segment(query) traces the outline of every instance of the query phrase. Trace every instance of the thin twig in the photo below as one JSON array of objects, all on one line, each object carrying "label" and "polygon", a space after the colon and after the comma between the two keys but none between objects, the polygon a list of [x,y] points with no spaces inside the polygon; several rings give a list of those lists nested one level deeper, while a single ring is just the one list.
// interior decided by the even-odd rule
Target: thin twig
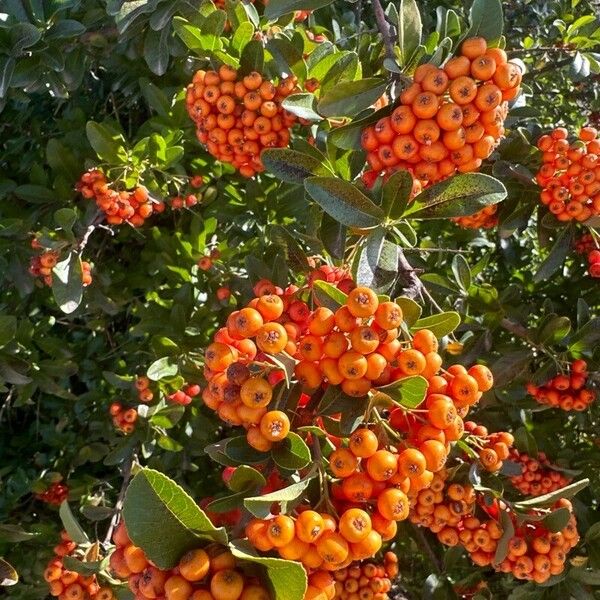
[{"label": "thin twig", "polygon": [[550,46],[548,47],[542,47],[530,48],[528,49],[524,48],[506,49],[507,54],[511,55],[514,54],[528,54],[542,52],[562,52],[573,53],[577,51],[576,49],[572,49],[561,47]]},{"label": "thin twig", "polygon": [[120,515],[123,505],[125,495],[131,476],[132,468],[136,458],[135,452],[132,450],[128,459],[123,468],[123,481],[114,509],[114,513],[112,517],[111,522],[104,540],[103,545],[105,546],[110,543],[114,530],[120,519]]},{"label": "thin twig", "polygon": [[373,0],[373,8],[377,25],[383,39],[385,49],[386,57],[393,59],[395,59],[394,44],[391,34],[389,25],[386,19],[385,13],[381,4],[380,0]]},{"label": "thin twig", "polygon": [[442,565],[436,554],[434,552],[421,529],[415,525],[411,523],[411,527],[413,531],[415,538],[419,546],[424,550],[431,562],[435,570],[438,574],[442,572]]}]

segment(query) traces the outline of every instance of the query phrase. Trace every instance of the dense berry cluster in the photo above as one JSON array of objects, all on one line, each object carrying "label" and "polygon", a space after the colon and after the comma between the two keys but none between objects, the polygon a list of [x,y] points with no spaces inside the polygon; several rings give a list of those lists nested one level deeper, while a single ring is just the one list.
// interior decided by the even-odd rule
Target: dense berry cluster
[{"label": "dense berry cluster", "polygon": [[55,481],[48,486],[43,492],[36,493],[36,499],[37,499],[48,504],[57,506],[67,499],[69,494],[69,489],[67,485],[60,482]]},{"label": "dense berry cluster", "polygon": [[189,115],[196,125],[198,139],[217,160],[232,164],[244,177],[250,177],[265,169],[259,156],[264,148],[288,146],[290,139],[290,129],[297,121],[297,117],[282,108],[281,102],[297,89],[295,76],[290,76],[281,80],[277,86],[255,71],[243,76],[230,66],[222,65],[218,71],[197,71],[187,89],[186,102]]},{"label": "dense berry cluster", "polygon": [[484,468],[491,472],[498,472],[502,467],[503,461],[509,458],[510,450],[514,442],[514,437],[509,432],[497,432],[489,433],[486,427],[471,421],[465,423],[465,430],[468,434],[467,439],[478,451],[479,460]]},{"label": "dense berry cluster", "polygon": [[[45,285],[52,286],[53,278],[52,271],[58,262],[60,254],[57,250],[45,250],[42,254],[35,256],[30,259],[29,273],[33,276],[42,278]],[[90,263],[86,261],[81,261],[82,279],[82,285],[86,287],[91,284],[92,280]]]},{"label": "dense berry cluster", "polygon": [[510,479],[513,486],[525,495],[537,496],[552,492],[562,488],[571,483],[572,479],[566,476],[556,469],[548,459],[545,454],[540,452],[535,459],[524,453],[520,453],[517,449],[512,449],[509,458],[512,461],[520,465],[522,469],[521,474],[513,476]]},{"label": "dense berry cluster", "polygon": [[324,281],[336,286],[339,289],[346,294],[356,287],[351,275],[347,269],[329,265],[322,265],[310,272],[307,283],[309,287],[312,287],[316,281]]},{"label": "dense berry cluster", "polygon": [[93,199],[100,210],[104,212],[108,223],[117,225],[127,223],[135,227],[143,226],[145,220],[155,212],[159,213],[164,211],[165,205],[161,203],[152,202],[145,187],[139,186],[132,191],[124,190],[119,191],[111,188],[103,172],[97,169],[92,169],[82,175],[75,188],[87,199]]},{"label": "dense berry cluster", "polygon": [[95,575],[85,577],[78,573],[67,569],[63,563],[63,557],[72,555],[77,550],[77,544],[71,540],[66,532],[61,532],[61,541],[54,549],[55,557],[49,563],[44,572],[44,579],[48,583],[50,595],[57,597],[61,600],[113,600],[115,597],[110,587],[101,587],[98,583]]},{"label": "dense berry cluster", "polygon": [[528,384],[526,388],[528,393],[534,397],[538,403],[559,408],[566,411],[584,411],[593,402],[596,396],[595,391],[586,386],[588,378],[586,361],[579,359],[572,362],[568,367],[566,373],[559,374],[541,386],[537,386],[532,383]]},{"label": "dense berry cluster", "polygon": [[125,408],[120,402],[113,402],[109,408],[109,413],[112,418],[114,426],[125,434],[131,434],[135,429],[135,424],[138,418],[138,411],[134,408]]},{"label": "dense berry cluster", "polygon": [[471,215],[453,218],[453,221],[463,228],[470,229],[489,229],[495,227],[498,223],[498,205],[491,205]]},{"label": "dense berry cluster", "polygon": [[127,580],[130,589],[138,600],[162,598],[169,600],[271,600],[271,594],[256,578],[247,576],[240,568],[234,556],[224,547],[216,544],[192,550],[185,554],[173,570],[161,570],[152,565],[141,548],[133,545],[128,536],[124,523],[122,521],[114,532],[113,540],[117,548],[110,556],[110,568],[118,578]]},{"label": "dense berry cluster", "polygon": [[536,177],[537,181],[542,188],[540,199],[556,217],[559,221],[567,221],[576,220],[582,222],[596,215],[600,215],[600,164],[598,158],[600,154],[600,141],[597,130],[591,127],[583,127],[579,133],[579,139],[572,143],[568,142],[568,131],[564,128],[557,128],[548,135],[541,136],[537,144],[542,153],[542,164]]},{"label": "dense berry cluster", "polygon": [[[563,572],[568,552],[578,543],[579,538],[575,516],[571,514],[569,521],[561,531],[554,533],[548,530],[541,521],[528,521],[521,525],[517,523],[515,515],[511,514],[515,527],[515,535],[510,539],[506,558],[494,568],[499,571],[512,574],[516,578],[541,583],[545,582],[553,575],[557,575]],[[479,554],[474,560],[480,567],[490,563],[493,559],[493,553],[488,553],[484,556]],[[572,512],[572,506],[569,500],[562,499],[557,502],[554,508],[566,508]],[[539,515],[539,511],[533,510],[531,516],[535,517]]]},{"label": "dense berry cluster", "polygon": [[415,494],[411,494],[411,509],[409,517],[414,524],[425,527],[435,533],[442,544],[449,546],[458,545],[460,541],[459,533],[462,528],[464,520],[472,515],[475,509],[476,497],[475,491],[470,484],[452,483],[447,482],[448,473],[445,469],[435,474],[430,487],[419,491]]},{"label": "dense berry cluster", "polygon": [[508,102],[518,95],[522,74],[520,68],[507,60],[506,52],[498,48],[488,48],[484,38],[470,38],[462,42],[460,56],[452,57],[441,69],[429,63],[418,66],[412,84],[400,94],[400,102],[390,116],[380,119],[375,125],[367,127],[362,134],[362,146],[367,152],[367,162],[372,172],[388,174],[398,169],[406,169],[424,186],[446,178],[457,172],[476,171],[483,160],[489,156],[504,133],[504,122],[508,109]]},{"label": "dense berry cluster", "polygon": [[333,575],[335,582],[335,600],[388,600],[393,580],[398,576],[398,560],[395,554],[391,552],[385,552],[382,565],[373,562],[355,563],[344,569],[336,571]]}]

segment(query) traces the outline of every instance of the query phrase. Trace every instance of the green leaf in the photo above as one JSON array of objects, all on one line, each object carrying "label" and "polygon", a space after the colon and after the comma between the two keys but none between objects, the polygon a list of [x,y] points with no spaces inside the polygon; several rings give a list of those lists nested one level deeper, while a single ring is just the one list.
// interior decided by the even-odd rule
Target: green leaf
[{"label": "green leaf", "polygon": [[236,468],[232,476],[226,485],[234,492],[241,492],[250,488],[266,486],[266,481],[262,473],[251,467],[246,465],[242,465]]},{"label": "green leaf", "polygon": [[467,173],[455,176],[434,185],[426,189],[417,196],[406,211],[403,216],[418,219],[430,219],[447,218],[470,215],[485,207],[498,203],[506,198],[507,192],[503,184],[493,177],[480,173]]},{"label": "green leaf", "polygon": [[269,230],[272,240],[281,246],[285,255],[286,262],[293,271],[309,272],[310,268],[307,255],[298,242],[296,236],[291,233],[288,229],[280,225],[273,225]]},{"label": "green leaf", "polygon": [[538,282],[546,280],[560,268],[567,256],[571,251],[574,234],[574,228],[570,225],[563,229],[558,236],[550,252],[541,264],[538,270],[534,276],[534,282]]},{"label": "green leaf", "polygon": [[467,292],[471,285],[471,273],[469,265],[464,256],[460,254],[456,254],[452,261],[452,271],[456,281],[463,291]]},{"label": "green leaf", "polygon": [[277,0],[266,5],[264,14],[266,18],[272,21],[277,19],[282,16],[293,12],[297,10],[315,10],[333,3],[333,0]]},{"label": "green leaf", "polygon": [[291,94],[283,100],[282,105],[284,109],[301,118],[314,121],[321,121],[322,117],[317,113],[317,102],[314,94],[307,92],[303,92],[301,93]]},{"label": "green leaf", "polygon": [[589,484],[590,480],[586,478],[544,495],[532,498],[515,503],[515,508],[544,507],[554,505],[560,498],[570,498],[576,495],[580,491],[586,488]]},{"label": "green leaf", "polygon": [[551,344],[560,342],[569,334],[571,327],[570,319],[567,317],[563,317],[553,314],[545,318],[538,328],[535,337],[539,344]]},{"label": "green leaf", "polygon": [[14,543],[24,542],[34,538],[40,533],[36,532],[28,532],[19,525],[5,523],[7,524],[0,524],[0,541]]},{"label": "green leaf", "polygon": [[502,353],[501,357],[490,366],[494,377],[494,385],[500,388],[507,385],[517,378],[527,367],[531,360],[532,356],[530,350],[515,350]]},{"label": "green leaf", "polygon": [[[267,557],[259,556],[254,548],[246,540],[235,540],[229,544],[230,550],[236,558],[260,565],[265,569],[267,579],[273,592],[274,600],[303,600],[307,587],[307,573],[300,562]],[[270,4],[279,4],[279,1]]]},{"label": "green leaf", "polygon": [[264,49],[261,42],[258,40],[252,40],[247,43],[242,52],[240,60],[240,74],[245,75],[253,71],[262,72],[264,63]]},{"label": "green leaf", "polygon": [[171,32],[169,27],[165,27],[159,31],[155,31],[150,28],[147,29],[144,41],[143,54],[147,65],[154,74],[161,76],[165,74],[168,68],[170,55],[169,52],[168,39]]},{"label": "green leaf", "polygon": [[178,366],[171,356],[165,356],[152,363],[148,369],[147,374],[148,378],[153,381],[158,381],[162,379],[175,376],[178,372]]},{"label": "green leaf", "polygon": [[301,437],[297,434],[293,432],[289,432],[286,438],[274,446],[271,452],[271,456],[275,462],[280,468],[290,470],[296,470],[303,469],[311,463],[311,456],[309,448]]},{"label": "green leaf", "polygon": [[269,457],[266,454],[258,451],[253,448],[247,443],[246,436],[237,436],[227,440],[224,449],[224,454],[231,460],[238,464],[243,464],[250,463],[255,464],[263,462]]},{"label": "green leaf", "polygon": [[59,514],[64,528],[73,542],[80,544],[90,543],[87,535],[81,527],[77,519],[73,514],[67,501],[66,500],[61,503],[59,510]]},{"label": "green leaf", "polygon": [[587,322],[574,333],[571,336],[569,340],[569,351],[578,353],[585,352],[592,352],[600,340],[600,317],[595,317]]},{"label": "green leaf", "polygon": [[238,55],[240,55],[247,43],[251,41],[255,32],[255,28],[250,21],[244,21],[234,28],[234,34],[231,43],[231,47],[236,50]]},{"label": "green leaf", "polygon": [[504,19],[503,14],[502,5],[500,0],[474,0],[469,12],[469,16],[470,28],[464,37],[468,38],[478,36],[484,37],[491,45],[495,45],[500,39],[502,35]]},{"label": "green leaf", "polygon": [[81,303],[83,292],[82,274],[81,261],[79,255],[75,252],[71,252],[65,259],[57,263],[53,270],[52,290],[55,300],[60,308],[64,313],[69,314],[75,311]]},{"label": "green leaf", "polygon": [[73,209],[69,208],[62,208],[54,212],[54,220],[59,227],[67,234],[72,234],[72,228],[77,219],[77,214]]},{"label": "green leaf", "polygon": [[343,292],[333,285],[322,280],[316,280],[313,285],[313,294],[318,305],[326,307],[335,312],[339,308],[345,305],[347,300],[347,295]]},{"label": "green leaf", "polygon": [[277,503],[280,507],[282,513],[286,513],[303,497],[304,493],[314,476],[303,479],[299,482],[273,492],[254,497],[249,497],[244,500],[244,507],[256,517],[261,518],[265,518],[270,514],[273,503]]},{"label": "green leaf", "polygon": [[508,554],[510,540],[514,536],[515,532],[513,522],[508,510],[500,510],[500,525],[503,531],[502,537],[498,540],[496,550],[492,564],[497,565],[501,563],[505,559]]},{"label": "green leaf", "polygon": [[376,229],[367,237],[366,242],[355,263],[354,276],[357,285],[369,287],[377,293],[386,293],[396,278],[398,270],[399,248],[396,244],[385,239],[386,232],[382,229]]},{"label": "green leaf", "polygon": [[201,30],[197,27],[189,23],[187,20],[180,16],[175,16],[172,21],[173,29],[183,42],[188,49],[193,50],[203,50],[203,38]]},{"label": "green leaf", "polygon": [[0,557],[0,586],[5,587],[12,586],[18,583],[19,577],[17,572],[12,565]]},{"label": "green leaf", "polygon": [[413,53],[421,43],[422,27],[422,22],[418,6],[416,0],[401,0],[399,5],[398,16],[398,41],[400,49],[400,64],[405,67]]},{"label": "green leaf", "polygon": [[[515,443],[515,447],[521,452],[526,452],[531,458],[536,458],[538,454],[538,448],[536,438],[523,426],[516,429],[514,433]],[[495,374],[494,379],[495,381]]]},{"label": "green leaf", "polygon": [[570,519],[571,513],[566,507],[562,507],[558,509],[553,511],[547,516],[543,519],[543,523],[547,529],[554,533],[556,533],[560,531],[566,526]]},{"label": "green leaf", "polygon": [[413,179],[410,173],[405,170],[398,170],[385,182],[382,188],[382,208],[387,217],[395,221],[401,218],[408,204],[412,190],[413,184]]},{"label": "green leaf", "polygon": [[14,71],[16,63],[15,59],[11,56],[0,56],[0,99],[4,98],[8,89],[9,88]]},{"label": "green leaf", "polygon": [[184,553],[201,545],[203,540],[227,544],[227,534],[223,528],[215,528],[210,520],[197,504],[181,487],[160,472],[144,467],[134,476],[126,492],[123,508],[123,514],[129,536],[135,545],[141,547],[149,558],[161,569],[169,569],[175,566]]},{"label": "green leaf", "polygon": [[319,235],[324,247],[333,258],[340,260],[344,258],[346,246],[347,232],[347,228],[325,212],[322,215],[319,231]]},{"label": "green leaf", "polygon": [[86,27],[78,21],[71,19],[65,19],[55,22],[49,30],[45,33],[44,38],[46,41],[54,39],[62,39],[80,36],[86,31]]},{"label": "green leaf", "polygon": [[385,394],[408,409],[413,409],[419,406],[425,398],[427,392],[428,384],[427,380],[421,376],[411,376],[396,381],[390,384],[377,388],[377,392]]},{"label": "green leaf", "polygon": [[29,184],[25,184],[14,189],[14,194],[18,197],[29,202],[37,204],[52,202],[56,200],[56,193],[44,186]]},{"label": "green leaf", "polygon": [[355,186],[351,183],[332,177],[307,177],[304,182],[305,189],[312,198],[332,217],[341,224],[352,227],[365,228],[377,227],[384,219],[383,211],[377,206]]},{"label": "green leaf", "polygon": [[354,117],[363,110],[371,106],[379,99],[386,89],[388,85],[387,81],[380,78],[372,77],[353,81],[341,82],[324,94],[320,99],[318,103],[318,112],[327,117],[338,117],[347,116]]},{"label": "green leaf", "polygon": [[266,47],[267,51],[271,54],[280,72],[293,73],[301,82],[305,80],[307,72],[306,65],[303,58],[303,52],[298,49],[295,45],[285,38],[281,37],[273,37],[268,40]]},{"label": "green leaf", "polygon": [[582,567],[578,567],[572,568],[568,571],[568,578],[579,582],[589,586],[600,586],[600,569],[590,569]]},{"label": "green leaf", "polygon": [[320,402],[318,410],[318,414],[325,415],[334,415],[341,412],[341,421],[337,422],[338,430],[335,435],[348,436],[363,422],[365,412],[369,402],[369,396],[359,397],[353,397],[344,393],[339,386],[333,386],[329,385]]},{"label": "green leaf", "polygon": [[125,149],[123,136],[105,125],[91,121],[86,124],[86,133],[89,143],[97,154],[99,158],[113,164],[120,164],[126,162],[127,158],[127,154]]},{"label": "green leaf", "polygon": [[67,569],[75,572],[87,577],[98,574],[105,568],[108,566],[108,559],[93,561],[83,561],[71,556],[66,556],[62,559],[64,564]]},{"label": "green leaf", "polygon": [[316,175],[324,175],[331,172],[317,158],[298,151],[285,148],[266,148],[261,154],[261,159],[267,170],[272,173],[279,179],[285,182],[302,185],[306,178]]},{"label": "green leaf", "polygon": [[451,311],[441,313],[418,319],[411,328],[412,332],[422,329],[430,329],[436,337],[440,338],[454,331],[461,321],[460,316],[457,312]]},{"label": "green leaf", "polygon": [[17,319],[15,316],[7,315],[0,315],[0,348],[4,346],[14,339],[17,331]]},{"label": "green leaf", "polygon": [[395,301],[401,308],[403,313],[403,319],[406,324],[411,327],[417,322],[421,315],[422,309],[420,305],[414,300],[408,297],[402,296],[403,297],[396,298]]}]

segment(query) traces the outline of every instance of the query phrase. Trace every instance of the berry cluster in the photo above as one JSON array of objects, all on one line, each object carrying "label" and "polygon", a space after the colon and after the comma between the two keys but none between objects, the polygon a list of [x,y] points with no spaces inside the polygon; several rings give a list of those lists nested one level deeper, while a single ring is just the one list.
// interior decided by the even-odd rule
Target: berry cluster
[{"label": "berry cluster", "polygon": [[391,589],[393,580],[398,576],[398,560],[394,552],[385,552],[382,565],[371,562],[361,563],[353,563],[347,568],[336,571],[333,575],[335,582],[335,599],[346,600],[388,600],[388,593]]},{"label": "berry cluster", "polygon": [[575,250],[578,254],[587,254],[592,251],[599,248],[593,236],[589,233],[585,233],[578,238],[574,241],[573,246]]},{"label": "berry cluster", "polygon": [[52,482],[45,491],[35,494],[36,499],[51,505],[59,506],[64,501],[68,498],[69,492],[68,486],[59,482]]},{"label": "berry cluster", "polygon": [[97,169],[91,169],[82,175],[76,186],[77,191],[86,199],[94,199],[99,209],[105,212],[107,223],[118,225],[126,223],[138,228],[143,225],[145,220],[155,212],[159,213],[163,212],[165,207],[164,203],[152,202],[145,187],[139,186],[132,191],[111,189],[104,173]]},{"label": "berry cluster", "polygon": [[498,223],[498,217],[497,213],[498,209],[498,205],[491,205],[471,215],[460,217],[456,217],[452,219],[458,225],[466,229],[489,229],[495,227]]},{"label": "berry cluster", "polygon": [[312,287],[316,281],[324,281],[336,287],[346,294],[356,287],[356,285],[347,269],[341,267],[337,267],[329,265],[321,265],[309,273],[307,283],[309,287]]},{"label": "berry cluster", "polygon": [[117,549],[110,556],[110,568],[118,578],[128,580],[128,586],[138,600],[161,598],[168,600],[271,600],[271,594],[256,578],[247,576],[240,568],[234,556],[222,546],[215,544],[187,552],[180,560],[178,566],[170,570],[161,570],[152,565],[141,548],[133,545],[128,536],[124,523],[121,522],[112,537]]},{"label": "berry cluster", "polygon": [[112,418],[114,426],[125,434],[131,434],[135,429],[135,424],[138,418],[138,414],[136,408],[130,408],[128,409],[124,408],[122,404],[118,402],[113,402],[109,408],[109,413]]},{"label": "berry cluster", "polygon": [[137,376],[134,384],[137,392],[138,398],[142,403],[148,403],[152,401],[154,397],[154,394],[150,388],[150,380],[145,376]]},{"label": "berry cluster", "polygon": [[464,519],[471,517],[475,509],[476,493],[472,486],[468,484],[454,483],[447,483],[448,473],[445,469],[435,474],[430,487],[411,495],[411,510],[409,516],[412,523],[425,527],[437,535],[439,541],[446,546],[457,546],[460,542],[459,533],[462,528]]},{"label": "berry cluster", "polygon": [[488,48],[484,37],[465,39],[461,46],[461,55],[450,59],[441,69],[429,63],[420,65],[415,72],[412,84],[400,94],[400,103],[390,116],[382,118],[373,126],[366,127],[362,135],[362,146],[367,152],[367,161],[371,171],[388,174],[398,169],[406,169],[424,186],[446,178],[457,172],[477,171],[483,160],[489,156],[504,133],[503,125],[508,111],[508,102],[518,95],[522,76],[520,68],[507,60],[506,52],[498,48]]},{"label": "berry cluster", "polygon": [[537,496],[555,491],[568,485],[572,480],[556,470],[555,466],[550,462],[544,453],[540,452],[535,459],[525,453],[521,453],[516,449],[512,449],[509,458],[512,461],[520,465],[522,470],[520,475],[512,476],[510,479],[513,486],[525,495]]},{"label": "berry cluster", "polygon": [[508,432],[497,432],[489,433],[487,428],[472,421],[468,421],[464,423],[466,433],[468,433],[467,442],[471,442],[478,450],[479,458],[480,462],[484,468],[490,472],[498,472],[502,467],[503,461],[509,458],[511,448],[514,442],[514,436]]},{"label": "berry cluster", "polygon": [[538,141],[537,146],[542,152],[542,164],[536,177],[537,181],[542,188],[540,198],[559,221],[568,221],[575,220],[582,222],[596,215],[600,215],[600,164],[598,158],[600,154],[600,141],[597,130],[591,127],[583,127],[579,133],[579,139],[570,144],[568,140],[568,131],[564,128],[556,128],[548,135],[543,135]]},{"label": "berry cluster", "polygon": [[199,268],[204,271],[208,271],[213,265],[215,260],[218,260],[220,257],[220,253],[218,249],[212,249],[208,256],[204,256],[200,258],[197,262]]},{"label": "berry cluster", "polygon": [[[509,542],[508,554],[502,562],[494,568],[498,571],[511,574],[518,579],[542,583],[546,581],[553,575],[557,575],[563,572],[568,552],[578,543],[579,538],[575,516],[572,514],[566,526],[559,532],[554,533],[548,530],[541,521],[527,522],[519,526],[515,516],[510,514],[515,524],[515,534]],[[493,560],[493,554],[489,553],[485,556],[479,555],[474,562],[481,566],[488,564]],[[572,513],[572,505],[568,499],[560,499],[553,508],[568,508]],[[532,511],[532,516],[537,516],[538,511]]]},{"label": "berry cluster", "polygon": [[281,102],[297,89],[295,76],[286,77],[277,85],[265,80],[259,72],[252,72],[243,77],[233,68],[223,64],[218,71],[197,71],[187,89],[186,104],[189,116],[196,123],[198,140],[207,147],[208,152],[222,162],[231,163],[244,177],[251,177],[265,169],[259,156],[264,148],[288,146],[290,139],[290,128],[298,121],[295,116],[283,109]]},{"label": "berry cluster", "polygon": [[57,597],[61,600],[113,600],[115,597],[110,587],[100,587],[95,576],[84,577],[76,572],[68,570],[63,563],[63,557],[72,555],[77,550],[77,544],[70,539],[67,533],[63,531],[61,535],[61,542],[54,549],[55,557],[49,563],[44,572],[44,579],[48,583],[50,595]]},{"label": "berry cluster", "polygon": [[528,393],[534,397],[538,403],[559,408],[566,411],[584,411],[596,397],[596,392],[586,386],[588,377],[586,361],[579,359],[572,362],[568,367],[566,373],[559,374],[541,386],[537,386],[532,383],[527,384],[526,388]]},{"label": "berry cluster", "polygon": [[[41,277],[45,285],[52,286],[53,279],[52,274],[52,270],[58,262],[60,254],[57,250],[45,250],[42,254],[35,256],[30,259],[29,273],[35,277]],[[92,280],[90,263],[86,261],[81,261],[82,277],[82,285],[86,287],[91,284]]]},{"label": "berry cluster", "polygon": [[196,205],[201,201],[203,197],[201,192],[195,190],[203,186],[204,181],[203,177],[199,175],[195,175],[190,178],[189,183],[189,189],[182,193],[170,198],[168,201],[172,209],[175,210],[181,209],[185,207],[190,208]]},{"label": "berry cluster", "polygon": [[167,400],[173,403],[178,404],[185,406],[191,403],[193,399],[200,394],[201,390],[200,386],[196,384],[188,384],[181,389],[176,391],[171,394],[167,395]]},{"label": "berry cluster", "polygon": [[596,249],[590,252],[587,257],[588,263],[588,271],[591,277],[596,278],[600,278],[600,250]]}]

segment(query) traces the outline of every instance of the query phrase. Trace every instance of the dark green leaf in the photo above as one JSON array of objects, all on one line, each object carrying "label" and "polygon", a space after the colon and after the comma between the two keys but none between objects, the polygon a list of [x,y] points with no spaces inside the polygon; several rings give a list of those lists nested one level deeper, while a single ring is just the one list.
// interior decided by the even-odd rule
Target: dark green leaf
[{"label": "dark green leaf", "polygon": [[7,315],[0,315],[0,348],[4,346],[14,339],[17,331],[17,320],[15,316]]},{"label": "dark green leaf", "polygon": [[262,72],[264,61],[264,49],[261,42],[257,40],[252,40],[247,43],[242,52],[240,60],[240,74],[244,75],[254,71]]},{"label": "dark green leaf", "polygon": [[75,543],[80,544],[90,543],[88,537],[73,514],[67,501],[66,500],[61,503],[59,510],[59,514],[64,528],[70,537]]},{"label": "dark green leaf", "polygon": [[267,148],[261,154],[261,159],[267,170],[272,173],[279,179],[285,182],[302,185],[306,178],[316,175],[324,175],[331,172],[319,160],[312,156],[298,151],[285,148]]},{"label": "dark green leaf", "polygon": [[584,489],[589,485],[590,481],[589,479],[583,479],[573,483],[550,493],[537,497],[521,501],[515,504],[515,507],[522,508],[551,506],[561,498],[570,498],[576,495],[580,491]]},{"label": "dark green leaf", "polygon": [[575,332],[571,337],[569,341],[569,350],[572,352],[581,352],[592,351],[597,345],[600,340],[600,317],[595,317],[586,323]]},{"label": "dark green leaf", "polygon": [[381,97],[388,85],[387,81],[382,79],[373,77],[352,81],[343,82],[338,84],[322,96],[318,103],[318,112],[323,115],[329,117],[334,117],[349,116],[354,117],[363,110],[371,106]]},{"label": "dark green leaf", "polygon": [[456,254],[452,261],[452,271],[457,282],[463,291],[467,291],[471,285],[471,273],[469,265],[464,256],[460,254]]},{"label": "dark green leaf", "polygon": [[385,214],[394,221],[400,219],[406,209],[412,191],[413,183],[413,179],[410,173],[405,170],[398,170],[384,183],[382,190],[382,208]]},{"label": "dark green leaf", "polygon": [[566,507],[562,507],[558,509],[553,511],[547,516],[543,520],[544,526],[552,532],[556,533],[562,530],[566,526],[570,519],[571,513]]},{"label": "dark green leaf", "polygon": [[457,217],[470,215],[487,206],[495,204],[505,199],[507,194],[506,189],[502,183],[491,176],[480,173],[468,173],[455,176],[434,185],[426,189],[417,196],[402,216],[420,219],[431,219]]},{"label": "dark green leaf", "polygon": [[411,331],[416,331],[420,329],[428,329],[432,331],[436,337],[440,338],[450,333],[456,329],[460,323],[461,319],[459,314],[453,311],[449,311],[418,319],[411,328]]},{"label": "dark green leaf", "polygon": [[402,309],[403,314],[403,318],[409,327],[413,326],[417,322],[421,315],[422,309],[420,305],[412,299],[404,296],[395,299],[395,301]]},{"label": "dark green leaf", "polygon": [[[169,569],[176,565],[184,553],[201,545],[203,540],[214,541],[223,544],[227,544],[227,536],[224,528],[216,528],[197,504],[182,488],[169,478],[155,470],[144,468],[135,475],[127,489],[123,509],[123,514],[129,536],[135,545],[141,547],[158,568]],[[160,527],[155,526],[160,522]]]},{"label": "dark green leaf", "polygon": [[428,384],[427,380],[421,376],[413,376],[401,379],[387,385],[377,388],[378,392],[385,394],[408,409],[413,409],[419,406],[425,398],[427,392]]},{"label": "dark green leaf", "polygon": [[309,448],[301,437],[294,432],[290,432],[284,440],[274,446],[271,452],[272,457],[274,461],[280,468],[290,470],[297,470],[302,469],[309,465],[311,461],[311,456]]},{"label": "dark green leaf", "polygon": [[102,124],[89,121],[86,126],[86,132],[88,140],[90,144],[100,158],[114,164],[119,164],[127,161],[127,154],[124,145],[124,141],[123,136]]},{"label": "dark green leaf", "polygon": [[267,494],[263,494],[259,496],[246,498],[244,501],[245,508],[251,512],[255,517],[264,518],[270,514],[273,503],[279,504],[282,512],[287,513],[290,507],[293,507],[297,501],[300,501],[313,477],[309,477],[291,485]]},{"label": "dark green leaf", "polygon": [[377,206],[355,186],[351,183],[332,177],[310,177],[305,179],[304,184],[305,188],[311,197],[331,216],[341,224],[352,227],[365,228],[375,227],[383,221],[384,217],[383,211]]},{"label": "dark green leaf", "polygon": [[320,238],[325,248],[333,258],[340,260],[344,257],[346,245],[347,230],[346,226],[338,222],[327,213],[323,212],[319,233]]},{"label": "dark green leaf", "polygon": [[541,264],[534,277],[534,282],[539,282],[547,279],[552,275],[560,268],[571,249],[574,230],[572,226],[567,226],[559,234],[550,252]]},{"label": "dark green leaf", "polygon": [[315,10],[333,3],[333,0],[278,0],[275,2],[271,2],[265,6],[265,17],[271,20],[275,20],[282,16],[293,12],[297,10]]},{"label": "dark green leaf", "polygon": [[413,53],[421,43],[422,23],[418,6],[416,0],[400,0],[398,12],[398,41],[400,49],[400,64],[405,67]]},{"label": "dark green leaf", "polygon": [[335,312],[337,309],[346,304],[347,298],[346,294],[333,285],[322,280],[316,280],[313,285],[313,291],[316,301],[320,306],[324,306]]},{"label": "dark green leaf", "polygon": [[513,522],[508,510],[500,510],[500,526],[503,531],[502,537],[498,540],[496,550],[493,561],[493,565],[498,565],[505,559],[508,554],[509,547],[509,543],[515,532]]},{"label": "dark green leaf", "polygon": [[0,558],[0,586],[5,587],[13,586],[18,583],[19,577],[17,572],[11,564],[6,561],[2,558]]},{"label": "dark green leaf", "polygon": [[282,103],[283,108],[301,118],[314,121],[321,121],[322,117],[317,113],[317,103],[314,94],[307,92],[298,93],[292,94],[285,98]]},{"label": "dark green leaf", "polygon": [[495,45],[500,39],[502,35],[504,21],[501,0],[474,0],[469,12],[470,29],[465,36],[467,38],[478,36],[484,37],[491,45]]}]

